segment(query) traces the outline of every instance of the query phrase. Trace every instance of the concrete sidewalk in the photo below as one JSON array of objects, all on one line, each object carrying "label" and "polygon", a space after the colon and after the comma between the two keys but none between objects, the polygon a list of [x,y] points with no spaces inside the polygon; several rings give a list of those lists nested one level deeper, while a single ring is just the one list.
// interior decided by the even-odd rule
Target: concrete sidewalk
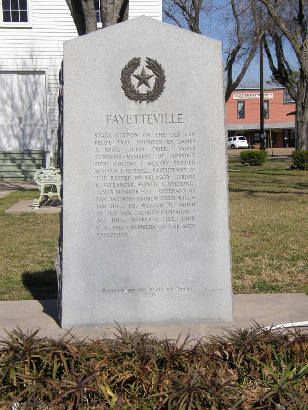
[{"label": "concrete sidewalk", "polygon": [[[9,208],[5,210],[5,214],[14,214],[33,213],[42,214],[61,213],[61,205],[59,200],[49,200],[47,204],[44,202],[39,209],[32,209],[33,200],[20,200]],[[37,190],[37,199],[39,196],[39,187],[35,183],[24,181],[0,181],[0,199],[13,192],[20,191]]]},{"label": "concrete sidewalk", "polygon": [[[308,296],[304,294],[296,294],[260,294],[234,295],[234,320],[232,323],[194,324],[154,325],[150,326],[139,326],[139,330],[144,330],[159,337],[177,338],[180,333],[183,337],[188,333],[194,338],[199,338],[204,336],[217,335],[222,334],[225,330],[229,330],[237,328],[247,328],[253,326],[254,321],[263,326],[267,326],[293,322],[299,322],[308,321]],[[47,300],[43,301],[31,300],[26,301],[7,301],[0,302],[0,336],[5,338],[6,334],[5,330],[9,331],[18,327],[25,331],[30,330],[40,329],[39,335],[57,338],[66,334],[67,330],[60,328],[56,321],[57,315],[57,304],[55,300]],[[103,326],[101,327],[81,328],[77,327],[69,330],[72,334],[80,338],[97,338],[103,335],[112,336],[115,332],[112,326]],[[131,326],[125,326],[129,330],[133,330],[136,328]]]},{"label": "concrete sidewalk", "polygon": [[15,180],[11,180],[13,181],[0,181],[0,198],[1,198],[13,192],[18,191],[30,190],[37,189],[38,191],[38,187],[35,183],[31,182]]},{"label": "concrete sidewalk", "polygon": [[32,213],[43,214],[60,213],[61,211],[61,205],[59,201],[60,200],[48,201],[50,202],[48,206],[46,205],[42,206],[38,209],[34,209],[32,208],[33,202],[33,200],[20,200],[20,201],[16,203],[9,208],[5,210],[6,215],[7,214],[15,214]]}]

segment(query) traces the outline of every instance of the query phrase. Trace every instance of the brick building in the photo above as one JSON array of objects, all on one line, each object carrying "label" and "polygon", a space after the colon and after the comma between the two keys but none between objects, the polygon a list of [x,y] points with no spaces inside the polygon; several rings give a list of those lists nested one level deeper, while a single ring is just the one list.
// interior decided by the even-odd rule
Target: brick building
[{"label": "brick building", "polygon": [[[295,114],[287,115],[295,112],[295,104],[284,88],[275,88],[273,89],[268,89],[264,91],[264,127],[266,135],[267,147],[294,147],[295,123]],[[259,89],[247,88],[242,88],[234,91],[226,104],[226,116],[228,136],[244,135],[250,144],[258,147],[260,143],[260,94]]]}]

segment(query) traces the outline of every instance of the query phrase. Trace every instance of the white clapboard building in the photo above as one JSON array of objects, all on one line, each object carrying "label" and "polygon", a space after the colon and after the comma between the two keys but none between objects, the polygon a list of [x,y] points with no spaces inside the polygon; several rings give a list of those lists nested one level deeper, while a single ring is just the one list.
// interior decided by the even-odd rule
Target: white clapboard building
[{"label": "white clapboard building", "polygon": [[[59,73],[63,55],[63,42],[78,35],[65,0],[0,0],[1,9],[0,14],[0,101],[0,180],[19,179],[31,180],[35,168],[46,166],[52,146],[57,141]],[[130,0],[129,9],[129,18],[133,18],[143,14],[161,20],[161,0]],[[96,7],[99,7],[99,1],[95,0]]]}]

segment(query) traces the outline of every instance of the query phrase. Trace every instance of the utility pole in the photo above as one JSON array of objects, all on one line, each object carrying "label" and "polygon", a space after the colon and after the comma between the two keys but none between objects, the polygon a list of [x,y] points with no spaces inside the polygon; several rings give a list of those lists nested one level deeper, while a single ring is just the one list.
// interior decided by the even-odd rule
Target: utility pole
[{"label": "utility pole", "polygon": [[259,46],[260,60],[260,147],[261,151],[266,149],[266,145],[264,129],[264,95],[263,74],[263,35],[260,40]]}]

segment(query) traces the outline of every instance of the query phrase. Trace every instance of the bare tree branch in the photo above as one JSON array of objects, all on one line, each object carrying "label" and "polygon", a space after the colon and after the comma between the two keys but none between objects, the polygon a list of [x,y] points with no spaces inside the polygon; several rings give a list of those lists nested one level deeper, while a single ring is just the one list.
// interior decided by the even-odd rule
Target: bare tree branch
[{"label": "bare tree branch", "polygon": [[243,64],[242,69],[234,81],[233,78],[233,64],[229,64],[226,68],[225,71],[227,71],[227,84],[225,92],[225,101],[227,102],[230,97],[232,92],[237,88],[245,75],[250,64],[252,60],[255,55],[257,48],[257,44],[255,44],[255,46],[251,48],[250,52],[248,56],[245,61],[244,66]]},{"label": "bare tree branch", "polygon": [[179,27],[184,28],[184,25],[181,21],[180,17],[178,17],[177,12],[179,12],[183,20],[187,25],[189,30],[196,33],[201,34],[200,25],[200,15],[203,10],[204,12],[203,0],[171,0],[171,3],[167,6],[164,7],[164,14]]},{"label": "bare tree branch", "polygon": [[164,9],[163,11],[166,16],[171,20],[178,26],[181,28],[183,28],[183,25],[178,18],[167,9]]},{"label": "bare tree branch", "polygon": [[263,31],[259,27],[260,22],[257,15],[254,0],[250,0],[250,5],[254,21],[255,27],[254,31],[252,33],[253,37],[250,45],[248,54],[246,54],[245,60],[237,77],[233,80],[233,67],[236,62],[240,52],[244,47],[244,38],[242,32],[242,24],[246,24],[242,20],[234,0],[231,0],[231,6],[235,24],[236,39],[236,43],[232,50],[230,50],[225,66],[225,70],[227,74],[227,81],[225,93],[225,102],[230,98],[231,94],[239,85],[246,73],[250,64],[254,57],[258,47],[259,41],[263,34]]},{"label": "bare tree branch", "polygon": [[[256,0],[249,0],[248,4],[244,1],[231,0],[231,9],[233,14],[235,30],[235,40],[233,45],[228,52],[225,65],[225,70],[227,74],[227,83],[225,93],[226,102],[233,91],[239,84],[243,78],[256,52],[258,44],[257,40],[258,36],[253,32],[250,44],[242,33],[242,26],[247,26],[247,22],[243,16],[249,11],[250,3]],[[170,0],[169,6],[164,9],[165,15],[173,22],[180,27],[187,27],[190,31],[201,34],[200,21],[201,12],[208,12],[212,10],[213,5],[211,1],[207,0]],[[240,59],[244,60],[239,74],[234,78],[233,67]],[[244,44],[248,47],[246,51]]]},{"label": "bare tree branch", "polygon": [[86,29],[85,20],[82,7],[81,2],[80,0],[66,0],[67,4],[69,8],[75,25],[79,36],[86,34]]},{"label": "bare tree branch", "polygon": [[[307,27],[307,20],[308,6],[307,1],[301,0],[257,0],[264,5],[272,21],[271,25],[267,31],[267,36],[264,40],[265,51],[267,55],[270,67],[274,78],[287,89],[291,97],[295,100],[296,106],[296,148],[301,149],[308,146],[307,128],[308,120],[308,50]],[[293,50],[298,62],[299,70],[297,71],[292,68],[285,53],[284,39],[287,39]],[[272,42],[271,46],[268,40]],[[275,66],[275,59],[277,63]]]},{"label": "bare tree branch", "polygon": [[296,73],[291,69],[288,63],[285,58],[281,39],[276,33],[272,33],[272,35],[270,36],[274,43],[275,53],[277,61],[277,67],[275,66],[274,61],[271,50],[268,43],[266,36],[263,38],[264,47],[268,60],[271,71],[275,80],[280,84],[286,87],[291,97],[296,100],[297,96],[297,92],[295,82]]},{"label": "bare tree branch", "polygon": [[279,9],[277,6],[277,1],[273,2],[270,0],[258,0],[263,3],[274,22],[279,28],[283,33],[289,41],[305,74],[308,79],[308,51],[307,28],[307,21],[305,21],[303,0],[298,0],[298,12],[296,17],[294,20],[295,28],[294,33],[290,30],[285,20],[281,14],[279,14]]}]

